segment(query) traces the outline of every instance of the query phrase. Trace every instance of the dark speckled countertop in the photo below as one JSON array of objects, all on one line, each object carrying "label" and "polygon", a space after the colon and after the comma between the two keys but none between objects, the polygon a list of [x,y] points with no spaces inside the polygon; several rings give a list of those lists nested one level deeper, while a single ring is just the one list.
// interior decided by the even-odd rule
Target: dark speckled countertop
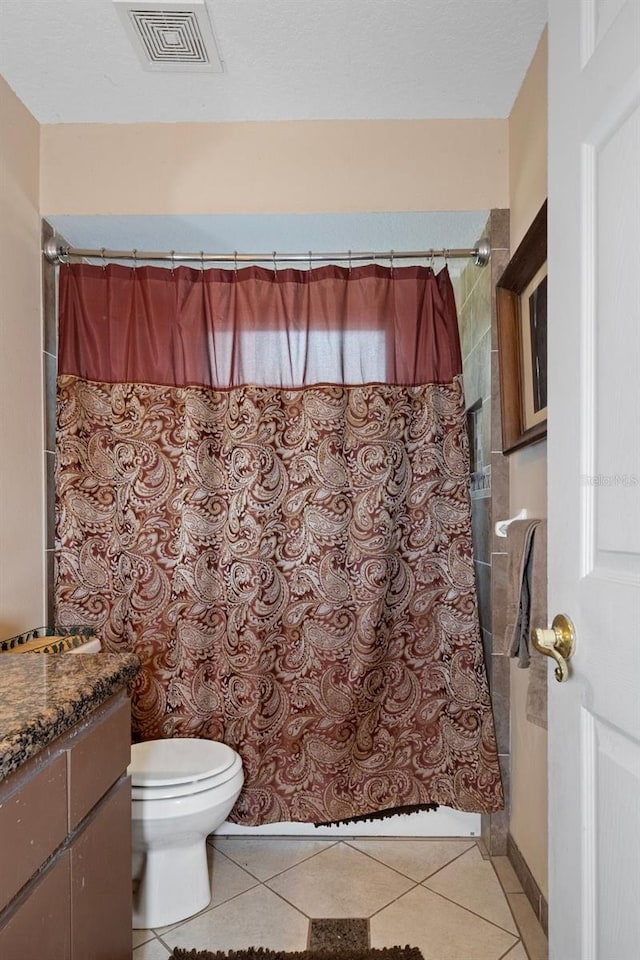
[{"label": "dark speckled countertop", "polygon": [[6,777],[53,740],[68,730],[98,707],[114,693],[131,682],[139,672],[140,662],[134,654],[118,654],[101,652],[94,654],[0,654],[0,781]]}]

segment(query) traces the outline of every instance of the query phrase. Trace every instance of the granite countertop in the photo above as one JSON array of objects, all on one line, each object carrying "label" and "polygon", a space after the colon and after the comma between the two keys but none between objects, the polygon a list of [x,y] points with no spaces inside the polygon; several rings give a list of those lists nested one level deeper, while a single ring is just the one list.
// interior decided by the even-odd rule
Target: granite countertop
[{"label": "granite countertop", "polygon": [[133,653],[101,653],[92,654],[47,654],[33,653],[0,655],[0,780],[4,779],[53,740],[82,720],[118,690],[132,681],[140,670],[140,662]]}]

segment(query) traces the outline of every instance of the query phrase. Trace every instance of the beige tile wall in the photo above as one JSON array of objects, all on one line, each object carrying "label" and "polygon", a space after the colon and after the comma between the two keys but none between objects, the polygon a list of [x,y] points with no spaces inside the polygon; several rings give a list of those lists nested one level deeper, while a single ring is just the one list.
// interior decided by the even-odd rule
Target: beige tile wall
[{"label": "beige tile wall", "polygon": [[[508,468],[502,453],[499,389],[499,368],[495,314],[495,285],[509,258],[509,211],[496,209],[491,211],[484,233],[491,241],[492,257],[489,265],[480,269],[472,263],[468,264],[454,285],[457,299],[462,349],[466,407],[477,410],[476,428],[479,441],[479,468],[472,478],[471,492],[474,556],[480,623],[494,710],[501,766],[508,804],[510,774],[509,739],[509,664],[507,659],[494,651],[494,637],[504,635],[504,594],[506,565],[500,542],[495,539],[493,527],[496,520],[508,516]],[[487,819],[483,826],[483,837],[492,855],[506,854],[508,827],[508,805],[506,811]]]}]

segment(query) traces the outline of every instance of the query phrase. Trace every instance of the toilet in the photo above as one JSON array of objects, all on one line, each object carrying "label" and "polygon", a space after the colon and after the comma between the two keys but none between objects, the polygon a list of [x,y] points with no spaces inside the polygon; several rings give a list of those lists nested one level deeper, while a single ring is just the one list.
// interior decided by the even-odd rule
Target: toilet
[{"label": "toilet", "polygon": [[244,780],[241,757],[231,748],[221,742],[192,738],[176,738],[135,743],[131,749],[131,762],[128,769],[132,786],[132,839],[134,894],[133,929],[145,929],[168,925],[189,917],[206,907],[211,899],[206,847],[206,837],[224,822],[239,796]]}]

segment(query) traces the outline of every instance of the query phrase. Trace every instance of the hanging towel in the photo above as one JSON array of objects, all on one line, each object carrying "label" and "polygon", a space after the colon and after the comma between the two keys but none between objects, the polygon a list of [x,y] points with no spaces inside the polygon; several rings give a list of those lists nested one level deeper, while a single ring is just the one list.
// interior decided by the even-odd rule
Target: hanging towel
[{"label": "hanging towel", "polygon": [[508,566],[508,594],[505,642],[506,653],[517,658],[519,667],[530,669],[527,697],[527,719],[539,726],[547,728],[547,658],[537,652],[531,641],[531,629],[547,625],[547,586],[546,563],[547,548],[546,521],[534,519],[513,521],[508,527],[507,548],[509,557]]}]

